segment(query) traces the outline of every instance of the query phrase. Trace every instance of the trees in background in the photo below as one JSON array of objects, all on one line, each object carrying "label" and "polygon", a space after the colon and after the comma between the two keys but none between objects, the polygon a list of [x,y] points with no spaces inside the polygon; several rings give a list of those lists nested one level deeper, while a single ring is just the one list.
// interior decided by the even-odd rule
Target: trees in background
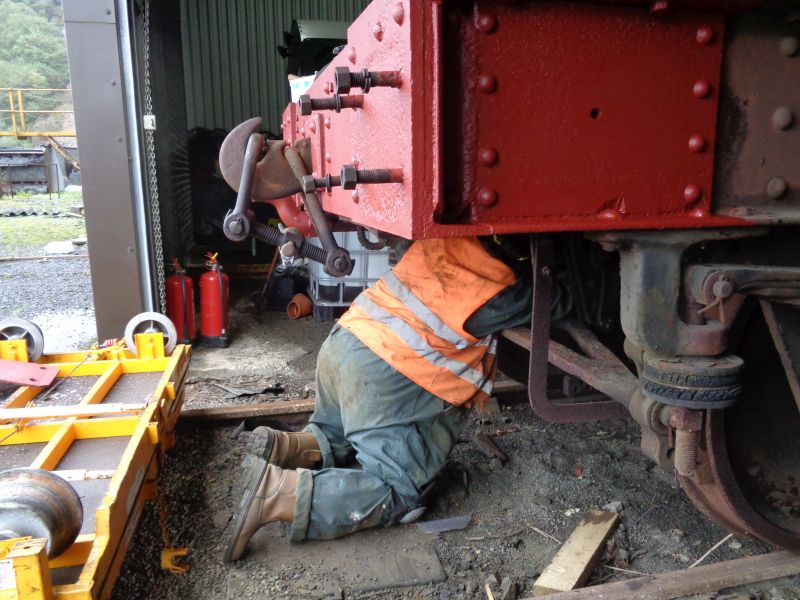
[{"label": "trees in background", "polygon": [[[0,88],[69,88],[69,75],[63,25],[63,12],[60,0],[0,0],[0,84]],[[71,100],[67,94],[25,94],[26,108],[44,110],[71,109]],[[6,113],[0,115],[0,129],[10,129],[10,116]],[[0,108],[8,108],[7,94],[1,94],[0,99]],[[11,138],[0,139],[0,145],[10,145]]]}]

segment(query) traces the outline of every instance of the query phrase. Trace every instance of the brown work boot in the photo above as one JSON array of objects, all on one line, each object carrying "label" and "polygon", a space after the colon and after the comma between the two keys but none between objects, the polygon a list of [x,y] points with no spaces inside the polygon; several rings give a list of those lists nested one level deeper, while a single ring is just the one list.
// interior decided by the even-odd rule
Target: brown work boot
[{"label": "brown work boot", "polygon": [[294,518],[298,472],[285,469],[260,461],[261,468],[252,468],[239,508],[229,527],[226,543],[225,561],[238,560],[243,554],[247,544],[254,533],[265,524],[275,521],[292,522]]},{"label": "brown work boot", "polygon": [[271,464],[289,469],[304,468],[314,468],[322,462],[322,455],[318,444],[313,434],[309,432],[288,433],[267,427],[259,426],[252,431],[249,438],[247,448],[248,453],[264,459]]}]

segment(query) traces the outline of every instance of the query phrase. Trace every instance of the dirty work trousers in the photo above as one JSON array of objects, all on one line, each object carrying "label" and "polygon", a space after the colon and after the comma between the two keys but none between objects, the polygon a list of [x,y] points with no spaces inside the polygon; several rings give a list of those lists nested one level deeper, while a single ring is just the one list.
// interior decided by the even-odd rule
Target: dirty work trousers
[{"label": "dirty work trousers", "polygon": [[313,433],[322,451],[323,461],[321,470],[299,470],[292,540],[315,539],[332,539],[363,529],[389,523],[393,517],[419,507],[419,493],[440,471],[465,424],[468,410],[445,402],[414,383],[388,365],[347,330],[336,326],[320,349],[317,365],[315,410],[306,429]]}]

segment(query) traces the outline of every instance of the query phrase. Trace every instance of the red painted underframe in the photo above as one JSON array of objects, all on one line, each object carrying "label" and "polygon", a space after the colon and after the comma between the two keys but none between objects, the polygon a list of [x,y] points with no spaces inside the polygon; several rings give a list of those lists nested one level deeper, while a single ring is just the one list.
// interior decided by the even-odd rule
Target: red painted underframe
[{"label": "red painted underframe", "polygon": [[[657,16],[642,8],[553,2],[503,4],[479,0],[471,14],[456,13],[447,2],[375,0],[349,29],[347,46],[310,88],[310,96],[331,95],[333,66],[402,71],[402,88],[374,88],[365,96],[364,109],[299,116],[293,104],[284,112],[283,135],[290,142],[300,137],[311,137],[315,175],[337,174],[342,164],[356,163],[359,168],[403,168],[404,183],[358,187],[355,193],[340,189],[320,194],[325,210],[359,224],[411,238],[515,232],[740,226],[748,223],[735,217],[710,215],[719,83],[724,37],[724,15],[675,12]],[[306,215],[284,209],[296,200],[280,201],[282,212],[298,226]],[[496,164],[481,164],[479,157],[489,147],[497,152]],[[695,83],[707,82],[710,95],[697,98]],[[702,139],[701,152],[690,150],[691,137]],[[685,198],[692,185],[702,194],[695,200]],[[485,207],[478,199],[495,199],[497,203]]]}]

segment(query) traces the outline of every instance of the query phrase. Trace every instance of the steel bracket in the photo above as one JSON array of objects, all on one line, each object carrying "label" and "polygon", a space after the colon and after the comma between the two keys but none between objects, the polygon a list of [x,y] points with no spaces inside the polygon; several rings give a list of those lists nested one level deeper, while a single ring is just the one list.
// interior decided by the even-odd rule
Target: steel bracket
[{"label": "steel bracket", "polygon": [[[637,387],[636,379],[618,359],[593,336],[586,326],[574,321],[563,324],[564,328],[588,356],[583,356],[550,339],[551,290],[553,274],[551,241],[545,236],[537,235],[531,237],[533,281],[532,323],[529,336],[525,341],[525,332],[518,330],[505,331],[505,336],[530,350],[529,377],[529,395],[531,406],[535,413],[543,419],[554,422],[568,423],[628,418],[627,402]],[[552,363],[569,374],[575,375],[591,386],[615,399],[587,402],[556,402],[549,398],[547,385],[548,363]]]}]

